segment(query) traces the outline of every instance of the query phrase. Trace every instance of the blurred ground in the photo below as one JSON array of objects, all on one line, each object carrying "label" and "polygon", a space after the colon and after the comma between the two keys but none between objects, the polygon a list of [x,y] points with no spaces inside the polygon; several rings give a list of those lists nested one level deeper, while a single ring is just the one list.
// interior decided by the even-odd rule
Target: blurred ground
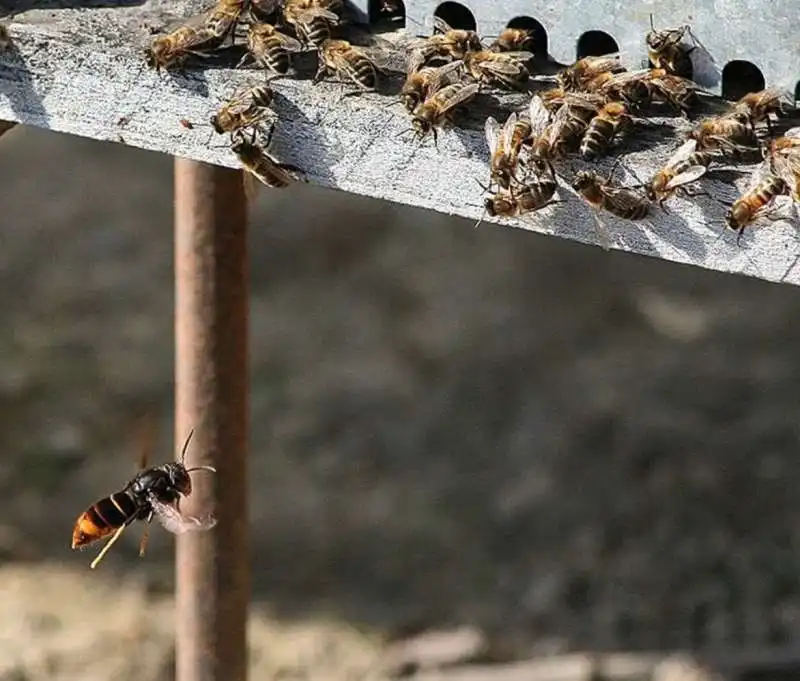
[{"label": "blurred ground", "polygon": [[[485,630],[498,658],[567,650],[755,647],[792,641],[798,636],[799,388],[800,295],[797,290],[594,249],[514,230],[472,224],[302,186],[262,195],[252,225],[252,523],[254,579],[253,664],[261,678],[352,679],[376,662],[383,640],[411,631],[470,624]],[[0,362],[0,493],[4,499],[0,531],[0,660],[0,679],[165,680],[171,676],[171,541],[154,531],[148,558],[136,559],[137,532],[124,537],[97,573],[88,572],[89,555],[69,551],[70,525],[87,504],[122,485],[134,469],[133,422],[142,409],[157,413],[164,460],[172,455],[172,303],[171,164],[167,157],[29,130],[14,130],[3,138]]]}]

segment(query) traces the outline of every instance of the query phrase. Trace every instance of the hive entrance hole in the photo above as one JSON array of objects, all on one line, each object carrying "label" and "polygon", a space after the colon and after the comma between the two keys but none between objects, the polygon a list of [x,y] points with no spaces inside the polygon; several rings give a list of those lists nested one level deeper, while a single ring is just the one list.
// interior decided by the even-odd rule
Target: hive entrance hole
[{"label": "hive entrance hole", "polygon": [[391,28],[403,28],[406,24],[406,9],[403,0],[369,0],[368,8],[370,25],[391,25]]},{"label": "hive entrance hole", "polygon": [[618,52],[619,48],[618,44],[612,36],[602,31],[596,30],[592,30],[584,33],[578,40],[576,54],[578,59],[589,56],[601,56]]},{"label": "hive entrance hole", "polygon": [[477,26],[475,18],[471,11],[467,7],[456,2],[447,1],[440,4],[434,12],[434,16],[439,18],[448,24],[452,29],[476,30]]},{"label": "hive entrance hole", "polygon": [[794,95],[795,103],[797,107],[800,107],[800,81],[798,81],[796,85]]},{"label": "hive entrance hole", "polygon": [[752,63],[744,60],[735,60],[727,63],[722,72],[722,85],[721,89],[722,97],[729,100],[737,100],[749,93],[765,89],[765,79],[759,68]]},{"label": "hive entrance hole", "polygon": [[548,55],[548,38],[547,31],[541,23],[532,17],[524,16],[520,16],[513,19],[507,24],[507,28],[517,28],[529,31],[533,39],[534,47],[533,52],[537,58],[545,59]]}]

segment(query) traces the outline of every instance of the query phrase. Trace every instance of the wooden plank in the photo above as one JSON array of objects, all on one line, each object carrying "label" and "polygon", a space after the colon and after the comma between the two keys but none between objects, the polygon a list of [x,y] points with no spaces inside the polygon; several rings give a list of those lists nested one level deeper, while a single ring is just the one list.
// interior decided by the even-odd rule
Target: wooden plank
[{"label": "wooden plank", "polygon": [[[225,141],[204,124],[219,104],[237,86],[259,81],[258,72],[217,68],[180,75],[158,74],[145,68],[141,54],[153,31],[203,8],[197,3],[175,2],[174,15],[165,15],[157,2],[138,7],[30,11],[16,16],[10,27],[16,50],[0,57],[0,118],[231,167],[238,165]],[[342,98],[342,86],[327,82],[315,87],[309,81],[284,79],[274,84],[277,94],[274,107],[280,119],[273,150],[277,156],[304,169],[312,183],[477,220],[483,213],[483,191],[478,183],[487,180],[487,150],[481,127],[488,112],[501,119],[509,108],[524,109],[524,96],[506,96],[472,113],[462,128],[440,134],[438,149],[429,140],[421,144],[402,132],[409,130],[409,119],[402,107],[392,105],[392,96],[375,94]],[[703,183],[713,197],[671,201],[669,215],[656,209],[647,223],[630,223],[607,217],[614,248],[721,271],[742,273],[772,281],[800,284],[800,244],[793,221],[768,222],[747,232],[738,247],[735,234],[722,226],[726,207],[719,200],[731,200],[748,178],[727,176]],[[598,243],[591,209],[566,187],[560,193],[564,201],[524,220],[485,220],[483,228],[498,222],[588,243]],[[686,123],[670,119],[638,136],[626,157],[621,179],[632,182],[646,179],[667,161]],[[182,118],[197,123],[191,131],[180,124]],[[566,172],[578,166],[566,163]]]}]

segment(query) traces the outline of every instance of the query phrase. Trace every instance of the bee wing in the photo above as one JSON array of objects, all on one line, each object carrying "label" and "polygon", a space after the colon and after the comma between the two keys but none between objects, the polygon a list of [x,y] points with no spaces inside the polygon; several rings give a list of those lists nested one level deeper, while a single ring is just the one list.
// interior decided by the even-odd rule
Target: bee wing
[{"label": "bee wing", "polygon": [[528,51],[509,51],[502,53],[504,58],[505,59],[524,62],[533,59],[534,54]]},{"label": "bee wing", "polygon": [[256,177],[252,172],[246,170],[243,174],[243,186],[246,199],[250,203],[254,202],[258,196],[260,185]]},{"label": "bee wing", "polygon": [[174,534],[182,534],[189,531],[197,531],[210,530],[218,523],[212,514],[201,518],[182,514],[173,504],[168,504],[160,501],[151,495],[150,502],[154,515],[165,529]]},{"label": "bee wing", "polygon": [[377,47],[373,47],[368,50],[362,50],[365,56],[380,70],[388,69],[394,66],[397,53],[389,48]]},{"label": "bee wing", "polygon": [[442,107],[440,112],[443,114],[462,104],[478,94],[480,89],[480,85],[476,83],[470,83],[458,88],[455,93],[446,102]]},{"label": "bee wing", "polygon": [[612,201],[618,206],[624,209],[636,207],[641,203],[643,196],[631,188],[625,187],[620,187],[608,185],[603,185],[602,192]]},{"label": "bee wing", "polygon": [[295,16],[297,22],[307,24],[316,19],[322,18],[337,26],[341,18],[333,12],[326,9],[318,8],[308,8],[297,12]]},{"label": "bee wing", "polygon": [[571,92],[565,92],[563,103],[569,107],[573,107],[588,110],[598,110],[604,104],[605,100],[603,96],[591,93]]},{"label": "bee wing", "polygon": [[786,131],[782,136],[789,138],[800,138],[800,127],[795,127]]},{"label": "bee wing", "polygon": [[454,29],[445,21],[437,16],[433,16],[433,25],[434,31],[438,31],[441,33],[446,33]]},{"label": "bee wing", "polygon": [[407,74],[410,75],[416,72],[424,65],[426,56],[424,50],[421,48],[414,48],[409,51],[407,59]]},{"label": "bee wing", "polygon": [[492,59],[488,59],[477,62],[479,65],[488,71],[496,73],[514,75],[519,74],[521,65],[515,61],[507,61]]},{"label": "bee wing", "polygon": [[303,50],[303,46],[300,41],[277,30],[275,34],[280,38],[280,39],[284,48],[291,52],[298,52]]},{"label": "bee wing", "polygon": [[707,173],[707,167],[700,165],[690,166],[686,171],[676,175],[667,183],[666,188],[670,190],[697,180]]},{"label": "bee wing", "polygon": [[486,140],[489,148],[490,154],[494,154],[498,147],[501,141],[501,126],[491,115],[486,119],[484,128]]},{"label": "bee wing", "polygon": [[511,112],[507,118],[502,130],[502,140],[503,148],[507,150],[510,149],[516,125],[519,119],[517,112]]},{"label": "bee wing", "polygon": [[551,114],[546,107],[543,100],[538,94],[534,94],[531,99],[529,106],[529,114],[532,130],[532,136],[535,138],[542,134],[550,121]]},{"label": "bee wing", "polygon": [[782,179],[791,187],[800,187],[800,147],[796,153],[784,154],[777,154],[772,157],[772,167],[776,175]]},{"label": "bee wing", "polygon": [[689,139],[685,141],[669,159],[666,164],[666,167],[672,167],[690,156],[696,149],[696,140],[693,139]]}]

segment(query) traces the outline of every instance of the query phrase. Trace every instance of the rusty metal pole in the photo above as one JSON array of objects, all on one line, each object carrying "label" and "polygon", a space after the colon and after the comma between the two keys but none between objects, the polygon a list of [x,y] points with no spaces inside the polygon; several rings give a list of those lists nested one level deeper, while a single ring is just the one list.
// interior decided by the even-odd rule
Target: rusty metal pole
[{"label": "rusty metal pole", "polygon": [[247,664],[246,625],[249,592],[248,519],[246,469],[248,430],[248,301],[247,210],[241,172],[183,159],[175,158],[175,235],[176,439],[178,451],[192,428],[195,432],[186,458],[189,465],[211,464],[217,468],[217,474],[198,473],[193,475],[194,492],[182,504],[181,511],[201,515],[212,508],[219,522],[212,531],[186,533],[177,537],[176,574],[176,647],[177,681],[245,681]]}]

